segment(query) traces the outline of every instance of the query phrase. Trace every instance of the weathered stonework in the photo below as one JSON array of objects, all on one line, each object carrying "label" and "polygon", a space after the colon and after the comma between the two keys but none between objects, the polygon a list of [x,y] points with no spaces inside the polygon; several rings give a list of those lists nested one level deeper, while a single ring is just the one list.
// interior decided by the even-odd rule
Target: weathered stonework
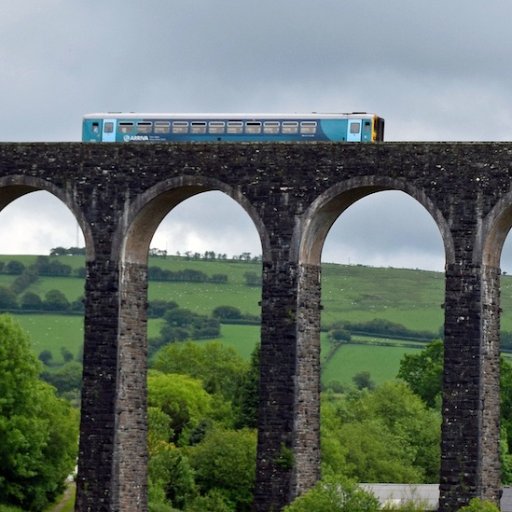
[{"label": "weathered stonework", "polygon": [[401,190],[418,200],[434,218],[444,241],[446,260],[445,317],[445,362],[443,404],[441,491],[440,511],[452,512],[475,495],[497,501],[499,485],[499,254],[512,222],[512,143],[252,144],[41,144],[0,144],[0,208],[29,191],[46,190],[62,200],[74,213],[84,232],[87,249],[84,373],[77,506],[79,512],[146,512],[146,335],[147,255],[150,241],[159,223],[176,204],[201,191],[220,190],[238,202],[251,217],[260,235],[263,251],[261,380],[255,511],[277,511],[319,478],[319,375],[320,257],[326,234],[337,217],[356,200],[379,190]]}]

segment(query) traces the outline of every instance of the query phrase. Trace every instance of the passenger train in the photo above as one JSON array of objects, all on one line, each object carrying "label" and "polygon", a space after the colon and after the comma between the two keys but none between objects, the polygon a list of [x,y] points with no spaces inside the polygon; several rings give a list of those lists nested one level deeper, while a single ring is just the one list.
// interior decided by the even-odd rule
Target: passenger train
[{"label": "passenger train", "polygon": [[349,142],[371,142],[382,141],[384,137],[384,119],[374,114],[360,112],[343,114],[204,114],[157,114],[135,113],[102,113],[85,115],[83,121],[82,142],[215,142],[219,141],[236,142],[269,142],[318,141]]}]

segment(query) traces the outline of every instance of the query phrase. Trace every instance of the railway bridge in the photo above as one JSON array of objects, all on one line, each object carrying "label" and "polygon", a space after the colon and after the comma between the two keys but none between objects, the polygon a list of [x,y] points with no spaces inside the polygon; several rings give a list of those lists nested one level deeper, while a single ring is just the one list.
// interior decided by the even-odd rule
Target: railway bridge
[{"label": "railway bridge", "polygon": [[[325,237],[336,218],[358,199],[381,190],[401,190],[417,200],[430,213],[441,233],[445,251],[445,353],[442,416],[442,458],[440,478],[440,511],[452,512],[475,495],[498,502],[500,483],[499,448],[499,386],[500,252],[512,222],[512,143],[412,143],[334,144],[328,143],[164,144],[1,143],[0,148],[0,207],[35,189],[48,191],[64,202],[74,214],[86,239],[84,366],[76,510],[82,512],[146,512],[146,500],[146,334],[147,258],[150,241],[162,218],[180,202],[202,191],[219,190],[235,200],[249,214],[260,236],[262,248],[261,373],[255,512],[277,511],[319,479],[319,396],[320,258]],[[283,448],[294,452],[291,466],[280,463]]]}]

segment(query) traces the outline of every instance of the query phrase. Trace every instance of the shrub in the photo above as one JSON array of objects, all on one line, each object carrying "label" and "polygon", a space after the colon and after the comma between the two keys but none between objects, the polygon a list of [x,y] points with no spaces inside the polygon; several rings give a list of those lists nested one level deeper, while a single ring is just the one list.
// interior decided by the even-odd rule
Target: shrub
[{"label": "shrub", "polygon": [[372,494],[362,490],[355,484],[347,481],[341,482],[333,478],[324,480],[317,483],[312,489],[302,496],[298,497],[292,504],[285,508],[283,512],[377,512],[379,509],[379,503],[376,497]]},{"label": "shrub", "polygon": [[489,501],[478,498],[474,498],[470,500],[468,505],[463,507],[459,509],[459,512],[499,512],[499,508],[493,503]]}]

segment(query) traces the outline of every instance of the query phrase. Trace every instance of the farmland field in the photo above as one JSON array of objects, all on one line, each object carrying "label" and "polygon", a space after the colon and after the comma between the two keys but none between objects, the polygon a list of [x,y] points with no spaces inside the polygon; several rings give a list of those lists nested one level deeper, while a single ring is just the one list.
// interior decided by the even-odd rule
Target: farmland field
[{"label": "farmland field", "polygon": [[[410,329],[437,333],[443,321],[444,274],[436,272],[388,268],[375,268],[356,265],[323,264],[322,269],[322,322],[324,326],[336,321],[365,321],[381,319],[401,324]],[[244,273],[261,274],[261,263],[190,260],[175,257],[161,258],[149,258],[149,265],[173,271],[189,269],[201,271],[209,276],[222,273],[229,277],[226,284],[155,281],[149,281],[149,300],[163,299],[176,301],[180,306],[202,314],[211,315],[213,309],[222,304],[236,307],[243,313],[258,315],[260,311],[261,288],[246,286]],[[323,380],[350,381],[354,373],[367,369],[377,382],[396,374],[400,357],[412,348],[348,345],[339,350],[324,368]],[[60,349],[64,346],[75,355],[79,352],[83,337],[83,317],[51,314],[27,315],[15,315],[30,334],[35,353],[50,349],[56,361],[61,358]],[[43,299],[48,290],[59,289],[72,302],[84,294],[84,279],[76,277],[41,277],[25,290],[38,294]],[[248,357],[259,338],[259,326],[223,325],[220,341],[235,348],[243,357]],[[501,322],[503,330],[512,330],[512,278],[503,275],[501,295],[503,313]],[[58,260],[76,270],[84,266],[84,258],[79,256],[61,256]],[[0,262],[18,260],[27,266],[35,262],[36,256],[9,256],[0,256]],[[148,337],[156,337],[163,321],[150,319],[148,323]],[[0,274],[0,286],[7,287],[13,282],[16,276]],[[322,359],[329,351],[324,333],[322,339]]]}]

